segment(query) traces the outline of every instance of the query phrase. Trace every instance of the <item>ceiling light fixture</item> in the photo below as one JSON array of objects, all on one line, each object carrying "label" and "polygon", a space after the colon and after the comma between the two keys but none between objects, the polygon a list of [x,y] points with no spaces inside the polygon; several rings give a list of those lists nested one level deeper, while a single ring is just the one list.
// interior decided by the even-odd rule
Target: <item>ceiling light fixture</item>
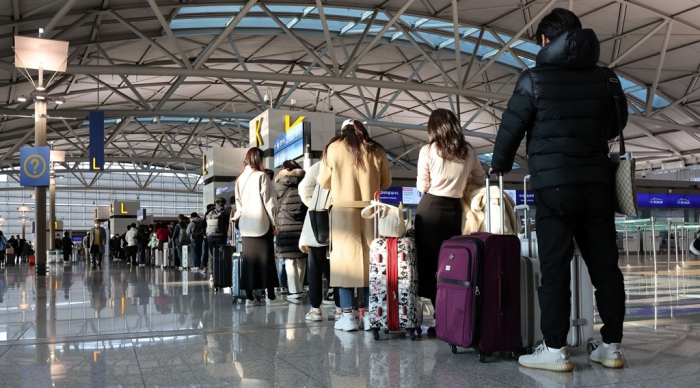
[{"label": "ceiling light fixture", "polygon": [[17,101],[20,102],[26,102],[27,100],[27,98],[23,95],[18,97],[17,96]]}]

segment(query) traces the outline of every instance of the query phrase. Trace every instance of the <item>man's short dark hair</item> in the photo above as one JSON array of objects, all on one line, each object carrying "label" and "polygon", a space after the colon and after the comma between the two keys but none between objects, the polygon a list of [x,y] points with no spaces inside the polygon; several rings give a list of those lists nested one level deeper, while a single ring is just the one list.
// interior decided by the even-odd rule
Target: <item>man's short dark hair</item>
[{"label": "man's short dark hair", "polygon": [[136,223],[132,223],[131,226],[132,227],[136,228],[137,227]]},{"label": "man's short dark hair", "polygon": [[215,206],[214,204],[209,204],[206,206],[206,210],[208,211],[216,207]]},{"label": "man's short dark hair", "polygon": [[198,213],[194,212],[192,212],[190,216],[192,218],[196,218],[198,217]]},{"label": "man's short dark hair", "polygon": [[576,29],[581,29],[582,25],[578,17],[572,12],[566,9],[560,8],[555,8],[540,21],[536,33],[536,38],[538,45],[542,46],[542,34],[550,40],[553,40],[565,32]]},{"label": "man's short dark hair", "polygon": [[182,214],[179,214],[178,217],[179,220],[184,220],[185,218],[186,217]]}]

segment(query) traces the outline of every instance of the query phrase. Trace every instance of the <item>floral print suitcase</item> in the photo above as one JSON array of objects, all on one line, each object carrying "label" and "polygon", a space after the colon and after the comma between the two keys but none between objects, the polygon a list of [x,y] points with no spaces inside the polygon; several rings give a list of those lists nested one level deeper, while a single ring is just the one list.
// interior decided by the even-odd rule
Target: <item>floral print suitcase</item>
[{"label": "floral print suitcase", "polygon": [[379,339],[379,331],[389,332],[394,331],[406,331],[410,333],[412,341],[421,333],[422,313],[422,300],[418,295],[418,282],[416,248],[414,238],[377,238],[372,243],[370,249],[370,272],[369,277],[370,299],[369,306],[370,322],[375,339]]}]

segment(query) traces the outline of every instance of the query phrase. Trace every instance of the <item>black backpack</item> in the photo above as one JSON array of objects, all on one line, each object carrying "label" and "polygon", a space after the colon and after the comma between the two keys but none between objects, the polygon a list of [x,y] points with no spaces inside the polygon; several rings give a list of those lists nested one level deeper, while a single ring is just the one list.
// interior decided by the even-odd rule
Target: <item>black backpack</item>
[{"label": "black backpack", "polygon": [[196,241],[202,241],[204,238],[204,228],[202,224],[205,221],[201,220],[199,221],[193,221],[194,224],[193,229],[193,236]]}]

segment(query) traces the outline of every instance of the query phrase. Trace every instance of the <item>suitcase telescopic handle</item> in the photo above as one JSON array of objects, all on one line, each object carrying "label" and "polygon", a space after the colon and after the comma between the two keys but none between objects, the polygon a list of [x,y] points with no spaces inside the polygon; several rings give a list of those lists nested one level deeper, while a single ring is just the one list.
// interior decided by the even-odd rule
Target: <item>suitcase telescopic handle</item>
[{"label": "suitcase telescopic handle", "polygon": [[[486,211],[486,226],[487,232],[492,233],[491,220],[491,206],[490,183],[490,176],[487,172],[486,177]],[[499,173],[495,173],[498,177],[499,181],[499,187],[500,195],[499,199],[500,205],[500,233],[505,234],[504,204],[503,179],[503,175]]]}]

